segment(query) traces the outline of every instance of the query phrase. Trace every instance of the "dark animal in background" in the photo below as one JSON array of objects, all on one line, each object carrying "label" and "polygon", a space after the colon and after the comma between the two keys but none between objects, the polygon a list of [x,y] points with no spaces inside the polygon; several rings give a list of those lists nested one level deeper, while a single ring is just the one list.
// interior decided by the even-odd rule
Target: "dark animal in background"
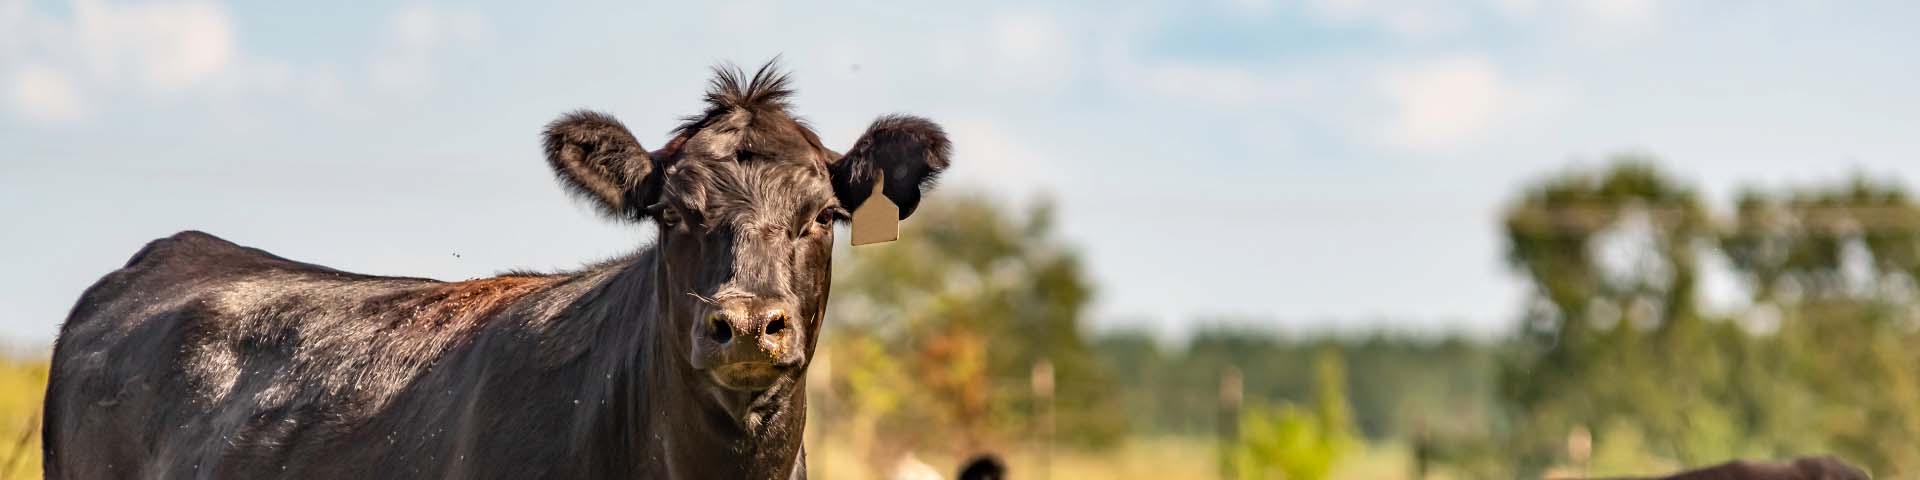
[{"label": "dark animal in background", "polygon": [[1004,463],[994,454],[982,454],[975,457],[965,464],[956,476],[956,480],[1006,480],[1007,469]]},{"label": "dark animal in background", "polygon": [[616,119],[593,111],[563,115],[545,131],[545,154],[563,184],[613,219],[658,225],[658,241],[625,257],[564,274],[516,274],[459,282],[364,275],[293,261],[192,230],[154,241],[83,293],[60,331],[45,402],[45,475],[49,478],[804,478],[805,377],[828,300],[833,225],[866,200],[883,176],[885,194],[906,218],[949,160],[948,141],[939,126],[914,116],[882,116],[842,155],[826,148],[810,129],[787,112],[788,82],[770,63],[749,77],[737,69],[717,68],[704,112],[676,128],[663,149],[649,152]]},{"label": "dark animal in background", "polygon": [[[1639,477],[1640,480],[1871,480],[1870,476],[1862,470],[1831,456],[1803,457],[1784,462],[1736,461],[1659,477]],[[1637,480],[1634,478],[1620,478],[1619,480]]]}]

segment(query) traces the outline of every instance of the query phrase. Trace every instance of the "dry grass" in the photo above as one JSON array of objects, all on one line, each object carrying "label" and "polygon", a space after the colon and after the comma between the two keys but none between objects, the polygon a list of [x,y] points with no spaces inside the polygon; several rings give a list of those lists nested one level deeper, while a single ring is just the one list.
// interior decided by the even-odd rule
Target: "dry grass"
[{"label": "dry grass", "polygon": [[[1202,479],[1219,478],[1216,447],[1212,439],[1203,437],[1135,437],[1108,451],[1086,451],[1062,448],[1054,451],[1044,476],[1040,471],[1044,462],[1032,447],[1009,448],[1000,453],[1017,479],[1069,479],[1094,478],[1115,480],[1185,478]],[[0,480],[40,478],[41,458],[39,415],[47,373],[46,363],[38,361],[0,360]],[[814,437],[809,440],[808,450],[812,477],[859,480],[883,478],[874,463],[865,459],[846,437]],[[1337,480],[1412,478],[1409,450],[1398,444],[1370,445],[1351,454],[1336,467],[1332,477]],[[950,478],[963,459],[940,452],[922,452],[919,458]],[[1449,480],[1447,476],[1433,475],[1431,480]]]},{"label": "dry grass", "polygon": [[[1204,479],[1220,478],[1217,461],[1217,451],[1212,439],[1201,437],[1134,437],[1113,450],[1097,451],[1057,450],[1045,475],[1041,475],[1042,462],[1032,448],[1020,448],[1001,453],[1014,477],[1025,479],[1106,479],[1123,480]],[[1339,463],[1332,474],[1333,480],[1384,480],[1413,478],[1410,450],[1399,444],[1371,445],[1354,452]],[[815,478],[874,480],[885,478],[856,453],[844,438],[817,439],[809,445],[810,467]],[[920,460],[931,465],[950,479],[964,459],[937,453],[916,453]],[[1427,480],[1451,480],[1455,477],[1434,471]]]},{"label": "dry grass", "polygon": [[42,362],[0,361],[0,479],[40,479],[41,463],[39,429],[40,410],[47,376],[47,365]]}]

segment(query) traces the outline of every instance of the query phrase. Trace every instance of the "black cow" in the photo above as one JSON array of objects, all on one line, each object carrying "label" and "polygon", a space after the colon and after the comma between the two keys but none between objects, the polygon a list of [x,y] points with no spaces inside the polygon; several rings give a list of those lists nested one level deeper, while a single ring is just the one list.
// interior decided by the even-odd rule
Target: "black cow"
[{"label": "black cow", "polygon": [[956,480],[1005,480],[1007,476],[1007,469],[1004,463],[997,455],[987,453],[977,455],[964,464],[956,476]]},{"label": "black cow", "polygon": [[887,116],[875,121],[844,155],[832,151],[787,111],[788,81],[770,62],[750,77],[735,68],[716,68],[705,111],[677,127],[662,150],[647,152],[624,126],[607,115],[584,111],[565,115],[545,128],[546,158],[564,185],[615,219],[656,224],[658,240],[633,254],[570,273],[506,275],[460,282],[364,275],[293,261],[192,230],[154,241],[84,292],[60,330],[45,403],[45,475],[51,478],[804,478],[805,375],[828,299],[833,227],[872,195],[877,181],[905,219],[949,161],[949,144],[939,126],[918,117]]},{"label": "black cow", "polygon": [[1871,480],[1870,476],[1862,470],[1834,457],[1827,456],[1797,458],[1790,461],[1780,462],[1741,460],[1728,462],[1717,465],[1656,477],[1623,477],[1614,480]]}]

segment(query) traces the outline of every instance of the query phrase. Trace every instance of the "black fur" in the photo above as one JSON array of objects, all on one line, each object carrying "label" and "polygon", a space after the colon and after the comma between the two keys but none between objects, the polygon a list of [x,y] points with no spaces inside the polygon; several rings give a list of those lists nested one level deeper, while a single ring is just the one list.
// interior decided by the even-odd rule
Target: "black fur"
[{"label": "black fur", "polygon": [[956,480],[1005,480],[1007,472],[1005,464],[994,454],[981,454],[970,460],[956,475]]},{"label": "black fur", "polygon": [[[1862,470],[1834,457],[1827,456],[1797,458],[1784,462],[1775,462],[1740,460],[1659,477],[1641,477],[1637,480],[1871,480],[1870,476]],[[1620,480],[1636,480],[1624,478]]]},{"label": "black fur", "polygon": [[657,190],[657,177],[651,175],[654,169],[649,155],[622,123],[610,116],[596,112],[582,110],[567,114],[549,124],[545,130],[544,148],[547,159],[564,186],[577,195],[594,200],[602,213],[617,218],[638,218],[640,210],[653,203]]},{"label": "black fur", "polygon": [[362,275],[294,261],[192,231],[154,241],[82,294],[57,339],[45,407],[45,477],[52,479],[85,478],[804,478],[805,375],[828,298],[834,220],[844,218],[837,171],[899,178],[913,204],[921,188],[946,166],[946,140],[930,122],[884,117],[844,160],[785,111],[786,77],[767,67],[745,85],[723,69],[708,96],[713,108],[676,132],[663,150],[647,153],[621,123],[603,114],[576,111],[547,126],[547,159],[567,188],[618,219],[649,219],[660,227],[658,243],[625,257],[571,273],[508,275],[460,282]]},{"label": "black fur", "polygon": [[887,179],[882,191],[900,208],[900,218],[905,219],[916,209],[923,192],[931,188],[939,173],[949,166],[951,148],[944,131],[937,124],[922,118],[903,115],[888,115],[876,120],[847,153],[832,166],[835,194],[848,209],[857,208],[871,193],[874,181],[884,175]]}]

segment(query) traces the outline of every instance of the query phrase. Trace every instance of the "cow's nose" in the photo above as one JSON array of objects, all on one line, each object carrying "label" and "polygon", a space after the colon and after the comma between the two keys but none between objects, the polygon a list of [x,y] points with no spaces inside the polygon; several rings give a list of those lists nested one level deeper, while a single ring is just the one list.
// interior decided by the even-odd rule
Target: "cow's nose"
[{"label": "cow's nose", "polygon": [[726,363],[750,362],[754,361],[779,363],[790,356],[796,334],[790,308],[783,305],[729,305],[712,313],[707,320],[709,338],[726,350]]}]

